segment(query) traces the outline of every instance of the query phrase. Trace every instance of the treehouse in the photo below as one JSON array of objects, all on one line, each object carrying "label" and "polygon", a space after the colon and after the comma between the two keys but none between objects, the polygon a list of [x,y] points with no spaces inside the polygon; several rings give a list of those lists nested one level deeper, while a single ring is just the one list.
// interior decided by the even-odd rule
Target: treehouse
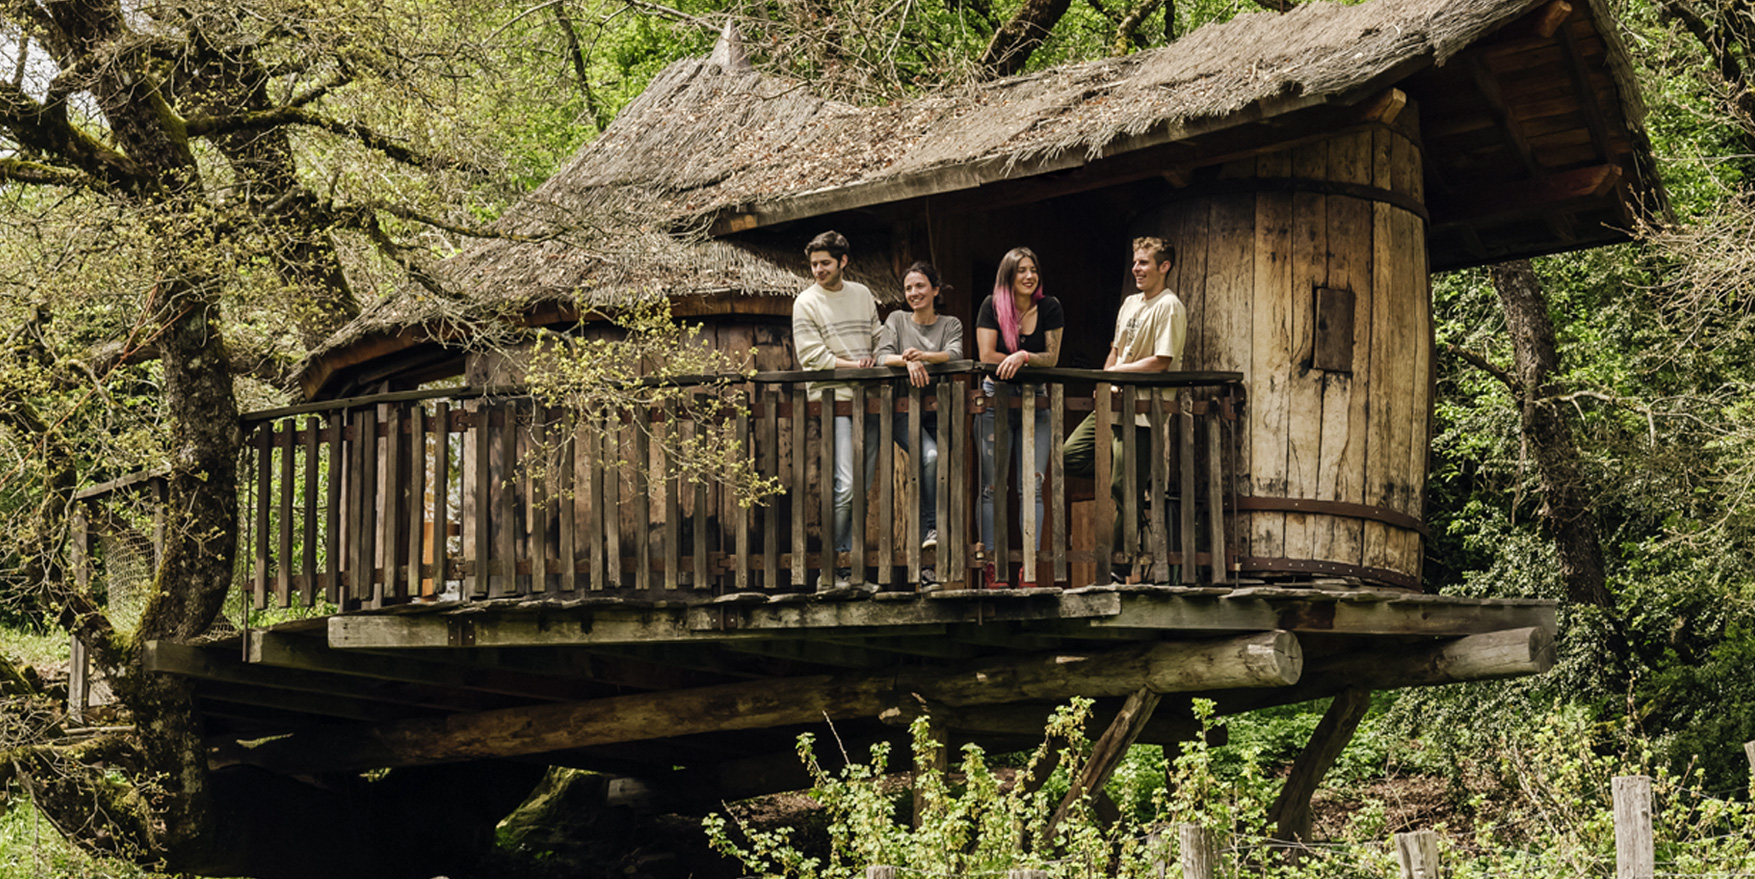
[{"label": "treehouse", "polygon": [[[1434,386],[1430,272],[1617,242],[1664,206],[1630,69],[1602,0],[1374,0],[1354,7],[1317,3],[1202,28],[1165,49],[1053,69],[878,108],[848,107],[750,69],[729,31],[711,57],[673,63],[604,134],[500,221],[504,238],[473,243],[441,269],[460,299],[419,292],[380,302],[314,353],[299,371],[305,404],[247,416],[246,531],[239,586],[254,608],[302,606],[321,613],[202,646],[156,644],[148,667],[198,679],[216,767],[248,765],[293,775],[518,757],[609,772],[611,800],[675,805],[797,786],[791,738],[829,717],[849,742],[897,738],[899,721],[924,711],[945,737],[1008,748],[1035,736],[1052,703],[1090,695],[1114,745],[1194,735],[1188,696],[1213,697],[1223,713],[1341,694],[1281,798],[1282,832],[1306,833],[1308,794],[1375,690],[1538,673],[1552,663],[1553,603],[1421,594],[1423,507]],[[1060,369],[1025,370],[1018,381],[1045,389],[1001,405],[1047,408],[1055,425],[1042,497],[1000,469],[994,546],[977,543],[974,418],[985,406],[977,363],[947,363],[920,389],[882,368],[833,373],[857,388],[851,403],[813,392],[790,352],[790,298],[809,283],[802,244],[829,227],[852,239],[851,275],[896,307],[903,267],[930,258],[953,287],[945,310],[970,327],[1001,253],[1027,244],[1068,317]],[[665,381],[663,403],[580,413],[521,391],[528,349],[504,323],[611,340],[616,306],[658,296],[750,371]],[[1137,235],[1161,235],[1178,251],[1170,284],[1190,313],[1185,368],[1149,378],[1101,373]],[[836,413],[879,423],[879,476],[856,484],[852,552],[837,556],[825,539]],[[679,476],[679,449],[710,434],[734,437],[754,471],[782,488],[764,504],[744,508],[723,485]],[[1098,452],[1096,482],[1065,475],[1063,437],[1090,412],[1111,422],[1145,415],[1152,439]],[[927,472],[890,442],[905,428],[919,449],[920,412],[934,413],[941,465]],[[923,549],[916,505],[925,479],[936,480],[938,546]],[[1118,536],[1107,475],[1146,457],[1149,477],[1128,483]],[[983,562],[995,561],[1021,589],[972,589]],[[995,442],[1032,455],[1033,432],[1009,435],[1002,417]],[[86,505],[116,503],[131,485],[89,489]],[[853,569],[853,589],[821,589],[838,566]],[[1043,501],[1041,534],[1016,516]],[[1111,582],[1121,564],[1140,582]]]}]

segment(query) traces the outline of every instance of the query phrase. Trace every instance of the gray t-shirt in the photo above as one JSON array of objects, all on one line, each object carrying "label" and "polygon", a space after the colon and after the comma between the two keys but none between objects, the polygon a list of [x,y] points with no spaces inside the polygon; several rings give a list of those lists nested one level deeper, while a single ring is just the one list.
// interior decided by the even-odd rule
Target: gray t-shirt
[{"label": "gray t-shirt", "polygon": [[882,333],[882,341],[874,356],[881,365],[885,356],[897,356],[912,347],[928,353],[946,351],[953,361],[963,359],[963,327],[957,318],[940,314],[932,325],[922,325],[914,322],[912,312],[904,309],[892,312],[885,321]]}]

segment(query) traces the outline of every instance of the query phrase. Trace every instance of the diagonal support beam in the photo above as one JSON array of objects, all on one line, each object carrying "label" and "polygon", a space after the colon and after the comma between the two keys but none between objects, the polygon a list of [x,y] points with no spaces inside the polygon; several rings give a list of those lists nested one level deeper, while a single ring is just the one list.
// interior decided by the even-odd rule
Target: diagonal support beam
[{"label": "diagonal support beam", "polygon": [[1310,839],[1312,821],[1311,800],[1317,787],[1352,737],[1370,707],[1371,693],[1367,690],[1349,688],[1337,695],[1319,723],[1306,747],[1295,760],[1279,795],[1269,812],[1269,820],[1276,824],[1275,838],[1289,841]]},{"label": "diagonal support beam", "polygon": [[1047,832],[1051,834],[1084,797],[1091,792],[1101,792],[1116,768],[1145,728],[1163,695],[1148,688],[1142,688],[1129,695],[1120,712],[1094,744],[1090,756],[1049,822]]}]

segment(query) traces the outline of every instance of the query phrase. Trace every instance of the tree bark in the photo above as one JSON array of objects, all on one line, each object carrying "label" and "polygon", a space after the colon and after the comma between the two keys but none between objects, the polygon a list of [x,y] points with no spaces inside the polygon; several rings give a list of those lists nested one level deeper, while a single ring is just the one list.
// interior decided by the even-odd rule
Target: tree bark
[{"label": "tree bark", "polygon": [[997,30],[978,63],[980,67],[996,77],[1013,75],[1023,70],[1035,50],[1039,47],[1070,7],[1070,0],[1025,0],[1015,15]]},{"label": "tree bark", "polygon": [[1489,273],[1505,314],[1514,358],[1513,374],[1521,413],[1521,432],[1535,462],[1543,501],[1543,525],[1554,542],[1568,599],[1612,610],[1614,601],[1607,588],[1603,555],[1597,525],[1590,511],[1590,493],[1582,478],[1578,451],[1563,404],[1553,398],[1560,361],[1556,337],[1542,287],[1528,259],[1494,265]]}]

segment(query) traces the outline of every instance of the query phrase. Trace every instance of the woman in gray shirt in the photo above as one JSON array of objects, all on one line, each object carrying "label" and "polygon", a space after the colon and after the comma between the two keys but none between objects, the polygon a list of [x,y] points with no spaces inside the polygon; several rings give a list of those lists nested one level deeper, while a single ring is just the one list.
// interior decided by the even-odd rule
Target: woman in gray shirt
[{"label": "woman in gray shirt", "polygon": [[[881,344],[874,356],[879,365],[908,368],[910,384],[924,388],[930,381],[925,369],[926,364],[940,364],[963,358],[963,328],[958,318],[937,313],[943,303],[939,273],[929,262],[917,261],[904,273],[904,295],[910,310],[891,312],[885,323]],[[924,550],[937,547],[936,499],[938,450],[936,439],[936,413],[927,412],[922,419],[920,461],[922,469],[919,494]],[[908,451],[907,414],[897,416],[893,435],[897,444]]]}]

